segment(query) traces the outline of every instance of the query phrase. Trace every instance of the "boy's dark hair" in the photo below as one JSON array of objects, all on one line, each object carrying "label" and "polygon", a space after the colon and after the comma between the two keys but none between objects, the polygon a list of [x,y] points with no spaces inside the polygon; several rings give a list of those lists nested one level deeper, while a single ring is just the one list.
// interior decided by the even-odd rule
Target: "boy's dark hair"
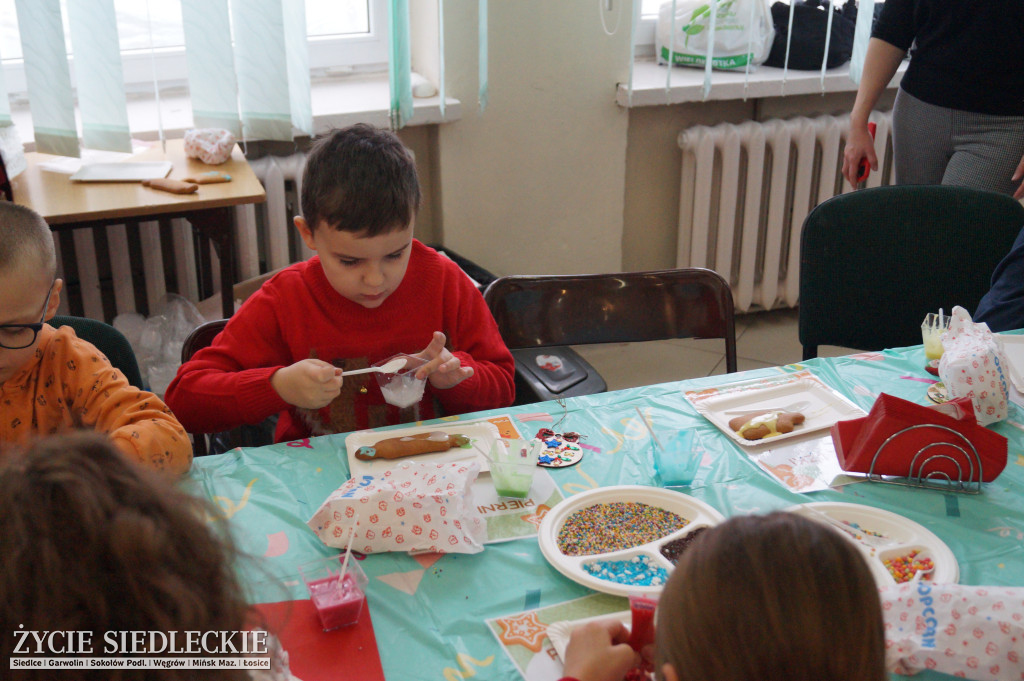
[{"label": "boy's dark hair", "polygon": [[357,124],[330,133],[317,139],[308,155],[304,170],[301,197],[301,211],[311,231],[315,231],[322,222],[336,230],[363,234],[370,237],[408,227],[420,206],[421,196],[414,158],[394,133],[365,124]]}]

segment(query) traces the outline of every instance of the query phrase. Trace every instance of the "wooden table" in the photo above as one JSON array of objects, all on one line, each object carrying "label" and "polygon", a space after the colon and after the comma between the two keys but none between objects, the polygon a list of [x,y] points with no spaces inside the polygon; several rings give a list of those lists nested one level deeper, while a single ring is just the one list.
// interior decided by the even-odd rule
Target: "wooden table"
[{"label": "wooden table", "polygon": [[[28,168],[12,181],[14,201],[32,208],[43,216],[54,231],[60,234],[62,251],[73,248],[69,230],[120,224],[128,226],[130,257],[141,260],[141,246],[138,235],[138,223],[142,220],[159,220],[167,226],[171,218],[184,218],[191,224],[200,241],[199,264],[200,288],[212,293],[212,270],[206,247],[211,241],[219,258],[223,313],[228,318],[233,312],[235,206],[266,201],[265,192],[237,145],[230,160],[221,165],[211,166],[185,156],[182,139],[166,141],[166,154],[158,144],[134,157],[132,161],[171,161],[174,165],[169,177],[178,179],[216,169],[231,176],[232,182],[202,185],[195,194],[177,195],[144,187],[138,182],[83,183],[70,181],[68,175],[43,169],[40,164],[60,158],[38,153],[26,153]],[[134,283],[137,301],[144,307],[146,301],[144,278],[136,275]],[[82,315],[81,294],[69,297],[72,314]],[[165,271],[174,273],[170,250],[164,242]],[[105,252],[106,238],[104,230],[96,230],[97,245]],[[104,301],[105,315],[113,316],[108,309],[108,302]]]}]

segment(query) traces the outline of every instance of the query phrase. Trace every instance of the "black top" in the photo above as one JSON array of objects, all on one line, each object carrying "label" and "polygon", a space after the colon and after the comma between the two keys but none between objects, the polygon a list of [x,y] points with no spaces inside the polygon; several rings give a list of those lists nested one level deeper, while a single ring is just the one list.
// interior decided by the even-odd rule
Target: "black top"
[{"label": "black top", "polygon": [[1024,0],[886,0],[871,35],[904,50],[913,48],[909,67],[901,82],[901,87],[916,98],[934,105],[971,112],[1002,115],[1024,115]]}]

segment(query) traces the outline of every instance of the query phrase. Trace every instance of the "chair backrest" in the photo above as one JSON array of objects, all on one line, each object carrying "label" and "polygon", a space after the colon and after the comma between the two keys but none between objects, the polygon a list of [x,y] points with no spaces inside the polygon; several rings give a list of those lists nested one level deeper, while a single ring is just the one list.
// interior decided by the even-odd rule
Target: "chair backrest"
[{"label": "chair backrest", "polygon": [[1024,207],[1009,196],[962,187],[901,185],[865,189],[833,197],[813,209],[804,222],[800,247],[799,335],[806,360],[816,356],[818,345],[827,344],[866,350],[878,350],[922,343],[920,326],[926,314],[959,305],[973,313],[982,296],[988,291],[993,269],[1008,252],[1024,224]]},{"label": "chair backrest", "polygon": [[679,269],[605,274],[514,276],[501,277],[488,286],[484,295],[504,340],[510,349],[534,347],[632,342],[684,338],[724,338],[728,372],[737,371],[734,305],[730,285],[714,271],[701,268]]},{"label": "chair backrest", "polygon": [[215,337],[223,330],[229,320],[221,319],[203,323],[194,329],[186,338],[182,346],[181,360],[183,364],[188,361],[197,351],[210,345]]},{"label": "chair backrest", "polygon": [[[203,323],[194,329],[186,338],[182,346],[181,361],[185,364],[198,350],[210,346],[213,340],[223,329],[227,325],[228,319],[221,319]],[[209,453],[206,433],[192,432],[194,456],[203,456]]]},{"label": "chair backrest", "polygon": [[141,374],[133,348],[125,336],[114,327],[98,320],[83,317],[56,315],[48,323],[53,327],[70,326],[78,337],[91,343],[105,355],[114,367],[118,368],[125,376],[130,384],[140,389],[144,389]]}]

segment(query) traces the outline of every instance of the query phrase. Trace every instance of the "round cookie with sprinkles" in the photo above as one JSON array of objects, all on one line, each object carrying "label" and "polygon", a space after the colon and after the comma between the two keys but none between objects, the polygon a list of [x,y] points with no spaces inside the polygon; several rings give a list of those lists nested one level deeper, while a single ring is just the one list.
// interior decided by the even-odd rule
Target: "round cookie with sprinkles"
[{"label": "round cookie with sprinkles", "polygon": [[689,524],[689,520],[675,513],[639,502],[612,502],[595,504],[581,509],[568,517],[558,533],[557,546],[562,553],[569,556],[581,556],[605,553],[642,545],[668,535]]}]

